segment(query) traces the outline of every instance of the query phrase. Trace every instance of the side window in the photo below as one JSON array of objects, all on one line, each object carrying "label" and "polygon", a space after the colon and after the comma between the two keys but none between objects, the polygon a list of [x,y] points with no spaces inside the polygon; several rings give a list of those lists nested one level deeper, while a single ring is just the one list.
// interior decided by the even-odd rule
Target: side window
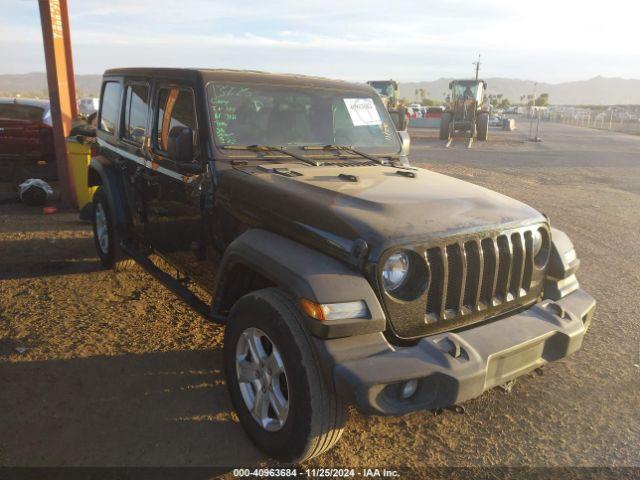
[{"label": "side window", "polygon": [[115,131],[121,100],[121,85],[117,82],[106,82],[104,85],[101,102],[99,129],[114,135]]},{"label": "side window", "polygon": [[182,89],[175,87],[169,88],[160,88],[158,96],[158,108],[155,126],[155,130],[157,133],[157,150],[163,152],[167,152],[167,146],[169,133],[174,126],[181,126],[191,128],[194,133],[194,146],[197,147],[196,138],[197,125],[193,94],[190,90]]},{"label": "side window", "polygon": [[127,139],[140,144],[143,142],[147,120],[149,96],[149,87],[146,85],[128,85],[126,93],[126,97],[124,121],[122,136]]}]

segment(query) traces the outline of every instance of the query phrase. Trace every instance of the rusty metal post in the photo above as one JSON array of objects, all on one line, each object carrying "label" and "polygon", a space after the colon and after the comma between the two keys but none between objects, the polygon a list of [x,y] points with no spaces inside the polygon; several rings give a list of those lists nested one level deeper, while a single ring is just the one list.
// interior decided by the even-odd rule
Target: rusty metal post
[{"label": "rusty metal post", "polygon": [[71,43],[71,39],[67,1],[68,0],[59,0],[61,16],[64,34],[65,57],[66,61],[66,69],[71,109],[71,119],[77,117],[78,113],[78,109],[75,78]]},{"label": "rusty metal post", "polygon": [[66,149],[66,139],[71,129],[72,120],[76,113],[77,109],[71,52],[70,33],[66,0],[38,0],[40,13],[46,64],[48,88],[51,108],[54,142],[61,200],[62,206],[71,207],[75,205],[75,193],[71,169],[68,161]]}]

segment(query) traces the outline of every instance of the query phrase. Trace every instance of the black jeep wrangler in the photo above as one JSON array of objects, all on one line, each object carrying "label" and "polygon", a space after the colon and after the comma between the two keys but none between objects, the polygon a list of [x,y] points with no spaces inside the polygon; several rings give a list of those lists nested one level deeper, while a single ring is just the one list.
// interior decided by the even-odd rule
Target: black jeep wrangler
[{"label": "black jeep wrangler", "polygon": [[97,133],[98,151],[88,170],[89,185],[98,187],[93,200],[95,244],[103,266],[111,267],[124,258],[131,258],[208,320],[225,323],[224,364],[230,396],[244,429],[262,450],[281,461],[302,461],[324,452],[337,442],[343,430],[346,403],[373,414],[400,414],[455,405],[579,349],[594,312],[595,300],[579,287],[575,274],[580,264],[568,236],[550,227],[548,218],[524,204],[481,187],[408,165],[402,141],[377,93],[369,86],[309,77],[223,70],[159,69],[115,69],[104,73]]}]

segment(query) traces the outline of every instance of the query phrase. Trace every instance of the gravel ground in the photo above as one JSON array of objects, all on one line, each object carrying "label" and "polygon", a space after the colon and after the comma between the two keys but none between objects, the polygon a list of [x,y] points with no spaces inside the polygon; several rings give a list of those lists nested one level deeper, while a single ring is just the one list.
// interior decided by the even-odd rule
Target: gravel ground
[{"label": "gravel ground", "polygon": [[[119,274],[99,268],[89,228],[73,212],[44,216],[40,211],[17,205],[0,205],[0,465],[174,465],[265,465],[267,460],[249,443],[231,409],[222,374],[221,347],[223,328],[203,321],[136,266]],[[433,131],[412,131],[412,160],[415,164],[479,184],[527,202],[550,216],[552,224],[571,235],[582,263],[580,282],[600,303],[582,350],[569,358],[546,367],[544,376],[530,375],[520,379],[509,395],[497,388],[466,404],[467,414],[418,412],[399,418],[366,417],[352,411],[343,439],[333,450],[307,464],[316,467],[341,466],[421,468],[427,466],[640,466],[640,345],[636,315],[640,257],[640,138],[555,124],[543,124],[541,144],[524,141],[528,128],[511,133],[493,132],[489,142],[466,149],[461,141],[446,150]]]}]

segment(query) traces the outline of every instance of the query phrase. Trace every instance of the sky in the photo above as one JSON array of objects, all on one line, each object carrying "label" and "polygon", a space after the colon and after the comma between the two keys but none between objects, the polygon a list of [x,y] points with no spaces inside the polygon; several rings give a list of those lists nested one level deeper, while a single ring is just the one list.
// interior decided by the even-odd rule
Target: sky
[{"label": "sky", "polygon": [[[392,78],[405,82],[471,76],[477,56],[481,54],[482,76],[514,78],[554,83],[592,78],[596,76],[640,78],[640,48],[638,42],[640,3],[633,0],[583,1],[567,0],[409,1],[291,0],[68,0],[75,70],[77,74],[95,74],[114,67],[153,66],[196,67],[247,69],[317,75],[356,81]],[[0,26],[0,74],[45,71],[37,0],[0,0],[3,16]]]}]

